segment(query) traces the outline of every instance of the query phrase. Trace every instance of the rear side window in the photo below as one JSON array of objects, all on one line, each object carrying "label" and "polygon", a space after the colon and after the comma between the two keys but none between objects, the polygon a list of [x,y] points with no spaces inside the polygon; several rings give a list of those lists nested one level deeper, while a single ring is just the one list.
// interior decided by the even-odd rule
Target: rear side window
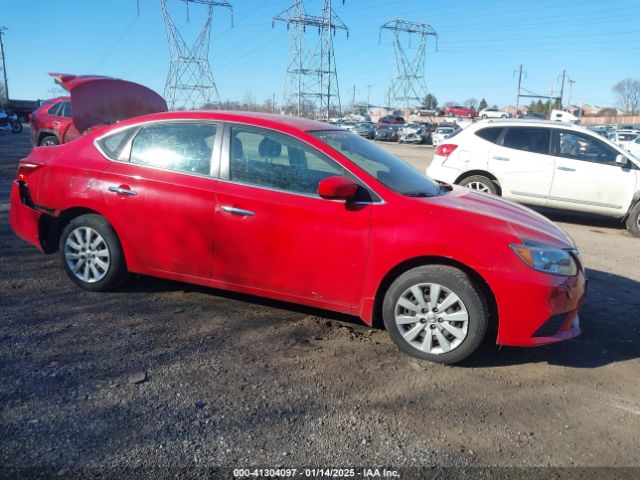
[{"label": "rear side window", "polygon": [[206,175],[210,174],[212,152],[215,141],[217,125],[208,123],[166,123],[143,126],[132,142],[130,158],[131,163],[149,166],[187,173]]},{"label": "rear side window", "polygon": [[134,129],[126,129],[101,138],[97,142],[97,143],[104,154],[108,157],[113,160],[117,159],[122,149],[130,137]]},{"label": "rear side window", "polygon": [[62,108],[62,103],[64,102],[58,102],[51,106],[46,112],[50,115],[60,116],[60,112]]},{"label": "rear side window", "polygon": [[64,101],[66,102],[62,102],[62,107],[60,112],[58,113],[60,116],[70,118],[72,114],[71,111],[71,102],[69,101]]},{"label": "rear side window", "polygon": [[539,128],[520,127],[516,128],[509,128],[503,138],[503,146],[509,148],[533,153],[544,154],[549,154],[550,140],[550,130],[545,128]]},{"label": "rear side window", "polygon": [[484,128],[475,132],[476,135],[483,139],[488,141],[492,143],[496,143],[499,137],[503,130],[503,128],[499,127],[490,127],[488,128]]}]

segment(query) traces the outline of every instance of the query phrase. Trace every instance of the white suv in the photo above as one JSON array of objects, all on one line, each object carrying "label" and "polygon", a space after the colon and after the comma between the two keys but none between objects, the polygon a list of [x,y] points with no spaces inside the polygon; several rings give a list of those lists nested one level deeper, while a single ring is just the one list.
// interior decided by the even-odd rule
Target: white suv
[{"label": "white suv", "polygon": [[432,178],[452,184],[457,184],[532,205],[592,213],[626,220],[627,229],[636,236],[640,236],[640,160],[613,143],[582,127],[554,122],[523,120],[496,120],[476,123],[445,139],[436,150],[434,158],[426,173]]},{"label": "white suv", "polygon": [[484,109],[479,112],[479,116],[483,119],[492,118],[511,118],[511,114],[507,112],[500,111],[497,107],[490,107]]}]

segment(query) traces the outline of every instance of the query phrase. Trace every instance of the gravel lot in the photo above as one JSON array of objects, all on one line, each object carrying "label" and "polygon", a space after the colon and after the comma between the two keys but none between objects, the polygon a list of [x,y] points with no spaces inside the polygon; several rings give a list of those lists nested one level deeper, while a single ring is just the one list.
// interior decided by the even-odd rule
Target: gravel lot
[{"label": "gravel lot", "polygon": [[[617,223],[572,216],[552,216],[578,243],[591,280],[589,294],[581,316],[583,335],[574,341],[535,349],[498,348],[488,340],[465,366],[447,367],[417,361],[399,352],[383,330],[369,329],[356,318],[147,277],[133,280],[118,292],[104,294],[81,291],[65,278],[57,257],[44,256],[13,234],[8,223],[9,191],[18,160],[30,149],[28,128],[20,135],[0,135],[0,471],[33,467],[64,475],[82,468],[164,468],[156,476],[200,473],[202,467],[355,466],[640,466],[640,239],[631,238]],[[388,145],[384,146],[424,171],[434,152],[432,147]],[[143,371],[144,382],[130,383]]]}]

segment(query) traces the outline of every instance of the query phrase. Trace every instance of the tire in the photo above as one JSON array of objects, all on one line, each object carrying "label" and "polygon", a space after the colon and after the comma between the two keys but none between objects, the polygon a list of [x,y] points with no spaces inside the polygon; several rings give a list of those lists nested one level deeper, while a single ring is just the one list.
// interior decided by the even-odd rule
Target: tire
[{"label": "tire", "polygon": [[472,119],[473,117],[472,113],[468,113],[467,116],[467,118]]},{"label": "tire", "polygon": [[[391,285],[385,295],[383,306],[383,318],[385,326],[391,338],[401,351],[418,358],[444,364],[455,364],[470,356],[483,341],[488,327],[489,313],[486,300],[482,292],[465,273],[456,268],[442,265],[428,265],[412,269],[399,276]],[[438,311],[437,305],[445,305],[445,312]],[[413,292],[420,292],[422,298],[418,299]],[[437,299],[431,300],[432,293],[438,295]]]},{"label": "tire", "polygon": [[16,134],[18,134],[22,132],[23,130],[23,126],[21,122],[17,120],[11,122],[12,132]]},{"label": "tire", "polygon": [[488,118],[486,114],[483,114],[482,117],[482,119],[487,119]]},{"label": "tire", "polygon": [[459,182],[459,185],[475,190],[496,195],[498,194],[498,190],[497,186],[495,182],[489,178],[481,175],[475,175],[468,177]]},{"label": "tire", "polygon": [[500,119],[501,118],[502,119],[506,119],[507,117],[507,115],[501,115]]},{"label": "tire", "polygon": [[[59,248],[62,265],[70,279],[81,288],[92,291],[106,291],[114,289],[124,283],[129,277],[126,267],[122,249],[116,234],[111,226],[102,216],[94,214],[89,214],[76,217],[67,224],[60,237]],[[85,248],[87,243],[95,245],[93,247]],[[80,264],[77,273],[72,270]],[[85,241],[89,233],[89,242]],[[94,268],[89,268],[92,264]]]},{"label": "tire", "polygon": [[60,142],[59,142],[58,138],[54,135],[47,135],[42,138],[39,143],[39,146],[54,146],[59,145]]},{"label": "tire", "polygon": [[453,112],[450,111],[446,113],[447,117],[452,117],[454,116]]},{"label": "tire", "polygon": [[629,232],[636,237],[640,237],[640,202],[637,202],[630,211],[626,221],[626,227]]}]

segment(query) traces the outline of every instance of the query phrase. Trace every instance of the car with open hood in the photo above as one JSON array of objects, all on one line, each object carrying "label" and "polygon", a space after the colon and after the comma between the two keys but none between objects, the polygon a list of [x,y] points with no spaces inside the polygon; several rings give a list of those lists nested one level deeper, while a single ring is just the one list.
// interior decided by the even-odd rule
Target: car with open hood
[{"label": "car with open hood", "polygon": [[154,91],[144,86],[128,81],[108,77],[50,73],[50,75],[58,85],[69,92],[69,96],[55,98],[46,101],[31,114],[31,141],[34,146],[53,146],[71,141],[90,129],[100,125],[104,125],[141,115],[167,111],[167,105],[164,99]]},{"label": "car with open hood", "polygon": [[338,127],[305,119],[255,113],[202,111],[158,113],[129,119],[85,134],[72,142],[53,148],[35,148],[20,163],[12,189],[9,215],[12,228],[21,237],[47,254],[57,253],[68,278],[84,290],[103,291],[118,287],[133,274],[150,275],[356,315],[368,325],[384,324],[400,350],[419,358],[444,363],[457,363],[472,354],[488,334],[500,345],[533,346],[569,339],[580,333],[578,312],[585,296],[585,273],[575,245],[563,231],[546,218],[526,208],[494,196],[432,180],[368,140]]}]

